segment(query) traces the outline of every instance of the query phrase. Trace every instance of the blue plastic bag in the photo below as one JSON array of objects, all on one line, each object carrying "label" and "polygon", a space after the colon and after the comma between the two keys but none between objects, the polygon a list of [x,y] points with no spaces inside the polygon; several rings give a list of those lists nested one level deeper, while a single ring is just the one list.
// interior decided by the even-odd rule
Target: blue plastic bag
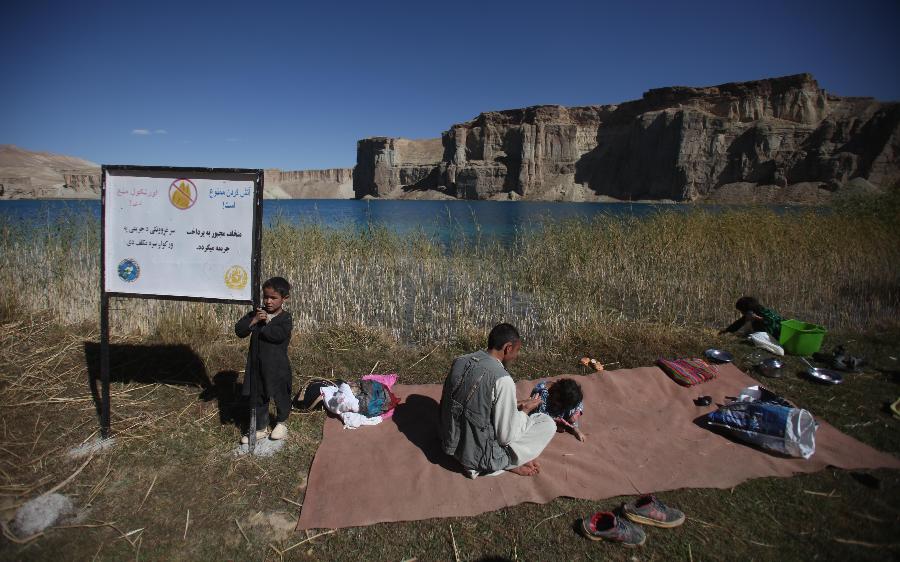
[{"label": "blue plastic bag", "polygon": [[740,394],[737,401],[731,402],[710,413],[706,419],[707,425],[714,427],[738,439],[778,453],[794,457],[810,458],[815,453],[815,436],[817,424],[808,410],[793,407],[783,399],[762,388],[756,386],[745,388]]}]

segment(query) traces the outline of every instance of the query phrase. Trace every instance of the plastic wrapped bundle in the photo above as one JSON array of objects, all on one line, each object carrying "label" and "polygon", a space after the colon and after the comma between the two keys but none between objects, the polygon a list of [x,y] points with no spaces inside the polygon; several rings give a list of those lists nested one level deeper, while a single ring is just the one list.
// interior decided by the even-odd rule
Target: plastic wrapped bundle
[{"label": "plastic wrapped bundle", "polygon": [[737,400],[721,407],[707,416],[706,423],[735,438],[761,447],[767,450],[794,457],[810,458],[815,453],[815,436],[817,425],[811,413],[804,409],[793,407],[785,400],[760,387],[748,387],[743,390]]}]

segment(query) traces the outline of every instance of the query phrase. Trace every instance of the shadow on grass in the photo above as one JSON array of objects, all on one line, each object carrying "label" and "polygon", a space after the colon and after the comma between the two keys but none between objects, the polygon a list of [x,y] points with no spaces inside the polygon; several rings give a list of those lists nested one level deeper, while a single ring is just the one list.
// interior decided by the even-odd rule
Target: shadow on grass
[{"label": "shadow on grass", "polygon": [[423,395],[413,394],[406,397],[402,403],[396,406],[394,414],[392,418],[400,431],[406,438],[423,452],[428,461],[454,472],[463,472],[462,466],[453,458],[443,452],[438,432],[439,424],[439,405],[434,399]]},{"label": "shadow on grass", "polygon": [[[149,345],[109,344],[109,374],[110,382],[150,384],[155,383],[163,383],[186,386],[199,386],[205,391],[212,387],[203,360],[186,345]],[[88,380],[98,417],[101,409],[100,380],[100,343],[87,341],[83,344],[88,373]]]},{"label": "shadow on grass", "polygon": [[248,398],[241,396],[242,384],[237,382],[240,373],[232,370],[223,370],[214,375],[212,385],[204,390],[199,396],[200,400],[207,402],[216,399],[219,415],[219,420],[221,425],[233,424],[239,429],[246,427],[249,422],[249,407]]}]

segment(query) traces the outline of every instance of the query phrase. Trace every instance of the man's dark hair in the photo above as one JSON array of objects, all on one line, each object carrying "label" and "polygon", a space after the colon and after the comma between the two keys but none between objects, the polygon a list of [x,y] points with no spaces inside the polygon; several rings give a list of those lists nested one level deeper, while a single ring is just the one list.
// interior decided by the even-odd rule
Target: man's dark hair
[{"label": "man's dark hair", "polygon": [[737,300],[735,305],[736,309],[743,313],[752,312],[759,313],[762,307],[758,300],[751,296],[744,296]]},{"label": "man's dark hair", "polygon": [[272,277],[264,282],[262,286],[262,290],[267,288],[272,289],[278,293],[283,297],[289,296],[291,287],[289,282],[282,277]]},{"label": "man's dark hair", "polygon": [[579,404],[583,399],[583,393],[578,383],[571,379],[560,379],[553,383],[548,393],[548,401],[552,402],[560,408],[563,412],[567,412]]},{"label": "man's dark hair", "polygon": [[501,323],[494,327],[489,334],[488,339],[488,349],[493,350],[501,350],[508,343],[514,344],[521,340],[519,333],[515,327],[507,323]]}]

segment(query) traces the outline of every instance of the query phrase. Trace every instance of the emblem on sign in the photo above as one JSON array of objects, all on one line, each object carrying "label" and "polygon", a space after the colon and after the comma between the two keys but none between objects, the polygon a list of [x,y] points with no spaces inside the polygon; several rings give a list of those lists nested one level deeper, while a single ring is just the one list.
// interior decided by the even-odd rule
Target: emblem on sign
[{"label": "emblem on sign", "polygon": [[191,180],[187,179],[177,179],[170,185],[169,192],[169,198],[172,205],[181,210],[185,210],[193,206],[197,199],[197,188]]},{"label": "emblem on sign", "polygon": [[242,289],[247,285],[248,277],[247,271],[242,267],[237,265],[233,265],[225,272],[224,281],[226,286],[230,289],[237,290]]},{"label": "emblem on sign", "polygon": [[124,281],[128,283],[134,282],[140,275],[140,266],[133,258],[128,258],[123,260],[118,264],[117,269],[118,276]]}]

